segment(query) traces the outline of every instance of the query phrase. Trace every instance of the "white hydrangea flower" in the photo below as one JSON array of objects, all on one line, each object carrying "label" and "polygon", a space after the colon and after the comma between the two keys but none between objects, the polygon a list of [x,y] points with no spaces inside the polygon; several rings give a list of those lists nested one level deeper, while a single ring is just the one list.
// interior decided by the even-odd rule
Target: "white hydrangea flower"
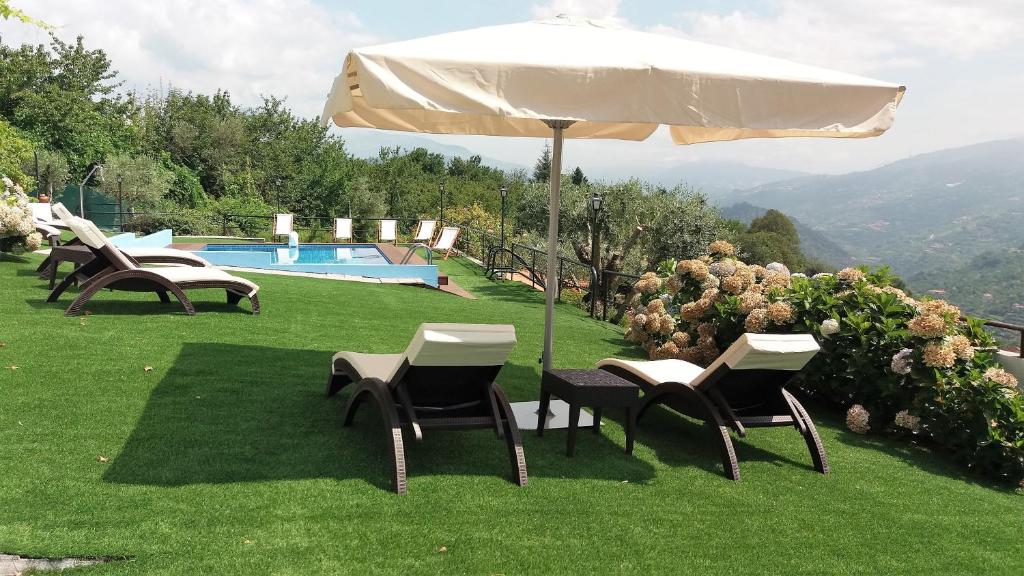
[{"label": "white hydrangea flower", "polygon": [[905,348],[893,356],[892,359],[890,368],[895,374],[906,375],[910,373],[912,368],[913,363],[912,359],[913,349]]},{"label": "white hydrangea flower", "polygon": [[790,274],[788,267],[783,264],[779,262],[773,262],[768,264],[765,268],[772,271],[783,272],[787,274]]},{"label": "white hydrangea flower", "polygon": [[824,338],[828,338],[832,335],[837,334],[840,330],[840,326],[838,321],[834,319],[830,318],[823,321],[820,328],[820,332]]}]

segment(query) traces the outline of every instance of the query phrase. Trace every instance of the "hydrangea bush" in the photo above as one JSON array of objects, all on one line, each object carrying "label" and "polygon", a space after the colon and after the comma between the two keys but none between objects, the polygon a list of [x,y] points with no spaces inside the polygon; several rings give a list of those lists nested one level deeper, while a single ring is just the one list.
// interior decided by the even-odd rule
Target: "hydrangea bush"
[{"label": "hydrangea bush", "polygon": [[29,203],[29,199],[22,188],[5,175],[0,174],[0,252],[18,252],[26,250],[30,251],[38,249],[42,241],[42,236],[36,231]]},{"label": "hydrangea bush", "polygon": [[926,439],[942,446],[967,465],[993,477],[1024,485],[1024,401],[1015,378],[997,365],[995,343],[978,319],[964,318],[958,308],[942,300],[915,299],[896,286],[897,279],[886,270],[867,271],[848,267],[835,274],[795,275],[781,264],[749,265],[737,259],[729,242],[712,242],[707,255],[698,259],[662,263],[657,272],[648,272],[637,281],[631,296],[626,339],[643,347],[652,359],[676,358],[706,366],[743,333],[812,333],[823,349],[800,374],[796,383],[804,392],[846,409],[847,427],[855,433],[886,432]]}]

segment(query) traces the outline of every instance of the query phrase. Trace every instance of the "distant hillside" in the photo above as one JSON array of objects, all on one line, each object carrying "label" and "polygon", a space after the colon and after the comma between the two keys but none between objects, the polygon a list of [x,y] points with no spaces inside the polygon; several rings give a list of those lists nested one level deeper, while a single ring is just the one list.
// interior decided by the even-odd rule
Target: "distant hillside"
[{"label": "distant hillside", "polygon": [[[822,233],[807,226],[798,219],[790,217],[800,236],[801,242],[801,251],[807,256],[837,267],[842,267],[848,264],[851,258],[848,252],[842,247],[834,242]],[[763,215],[768,209],[743,202],[718,209],[725,218],[737,220],[749,225],[752,220]]]},{"label": "distant hillside", "polygon": [[[468,158],[476,154],[469,149],[459,146],[443,144],[422,136],[397,132],[382,132],[374,130],[363,129],[361,130],[346,130],[343,136],[346,151],[355,157],[372,159],[377,158],[382,147],[400,147],[407,150],[418,148],[423,148],[432,153],[442,154],[447,160],[456,157]],[[481,164],[506,171],[527,170],[526,166],[482,156]]]},{"label": "distant hillside", "polygon": [[891,265],[898,273],[907,276],[923,271],[965,266],[978,254],[1020,245],[1024,236],[1024,138],[985,143],[921,155],[873,170],[837,176],[811,176],[763,185],[726,195],[728,200],[779,209],[821,232],[851,254],[855,263],[883,263]]},{"label": "distant hillside", "polygon": [[762,167],[732,162],[695,162],[679,164],[652,177],[652,182],[669,188],[681,184],[703,191],[711,201],[717,203],[734,191],[756,187],[775,182],[806,176],[808,174],[794,171]]}]

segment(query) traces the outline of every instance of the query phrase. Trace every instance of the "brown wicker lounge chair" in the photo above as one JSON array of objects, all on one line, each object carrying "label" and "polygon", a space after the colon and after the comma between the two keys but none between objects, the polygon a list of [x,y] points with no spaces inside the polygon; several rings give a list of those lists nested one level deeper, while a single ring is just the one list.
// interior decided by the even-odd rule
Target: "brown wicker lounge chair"
[{"label": "brown wicker lounge chair", "polygon": [[817,343],[811,335],[744,334],[706,369],[681,360],[632,361],[616,359],[601,360],[597,366],[635,383],[644,391],[637,411],[637,420],[654,404],[664,404],[682,414],[704,421],[710,426],[722,459],[725,474],[729,479],[740,480],[740,474],[736,456],[728,428],[733,428],[741,437],[745,436],[747,427],[792,426],[801,433],[809,450],[815,469],[826,475],[829,469],[826,454],[811,418],[803,407],[783,386],[820,350]]},{"label": "brown wicker lounge chair", "polygon": [[98,292],[103,289],[157,293],[162,302],[169,302],[168,292],[173,294],[183,306],[187,314],[195,315],[195,308],[183,290],[209,288],[225,289],[229,303],[234,304],[246,296],[250,301],[253,315],[259,314],[258,286],[250,281],[231,275],[214,267],[182,267],[141,268],[139,263],[113,246],[97,227],[90,221],[74,218],[67,222],[80,240],[93,251],[95,257],[91,265],[96,272],[81,284],[82,291],[65,312],[69,317],[79,314],[86,303]]},{"label": "brown wicker lounge chair", "polygon": [[385,424],[393,462],[393,487],[398,494],[407,490],[403,429],[410,431],[417,440],[422,440],[423,429],[493,429],[506,443],[513,470],[513,481],[521,486],[527,484],[527,470],[518,427],[504,392],[494,381],[516,342],[514,326],[508,325],[466,324],[422,324],[403,354],[368,354],[341,352],[334,356],[326,396],[332,396],[349,383],[356,383],[345,408],[343,425],[351,425],[356,411],[364,400],[372,398],[379,408]]}]

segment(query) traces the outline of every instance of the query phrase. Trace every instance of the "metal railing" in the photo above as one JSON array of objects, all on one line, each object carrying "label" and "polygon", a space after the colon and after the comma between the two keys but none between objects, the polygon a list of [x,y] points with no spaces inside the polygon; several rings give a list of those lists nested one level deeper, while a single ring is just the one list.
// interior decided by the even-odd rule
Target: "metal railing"
[{"label": "metal railing", "polygon": [[1007,323],[999,321],[988,320],[983,323],[986,326],[1002,330],[1018,332],[1019,336],[1018,354],[1020,358],[1024,359],[1024,326]]}]

